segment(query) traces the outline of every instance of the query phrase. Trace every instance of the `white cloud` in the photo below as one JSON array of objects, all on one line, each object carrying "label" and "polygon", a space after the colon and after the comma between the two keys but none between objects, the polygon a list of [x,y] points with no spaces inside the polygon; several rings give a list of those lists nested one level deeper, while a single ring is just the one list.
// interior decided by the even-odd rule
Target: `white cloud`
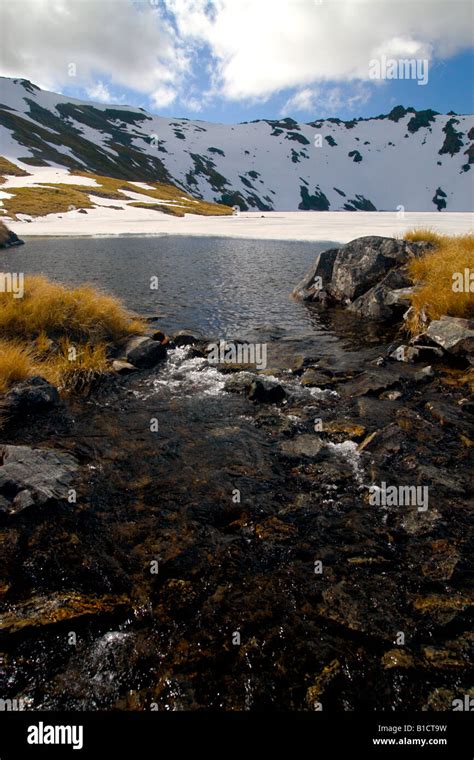
[{"label": "white cloud", "polygon": [[367,103],[370,98],[371,90],[363,84],[359,82],[355,84],[340,86],[323,86],[303,89],[297,92],[286,101],[280,111],[280,116],[290,116],[294,113],[301,112],[312,114],[315,118],[319,118],[336,114],[343,108],[351,110],[360,105]]},{"label": "white cloud", "polygon": [[[97,77],[102,77],[111,82],[149,95],[162,85],[178,82],[187,68],[186,56],[180,51],[179,42],[167,22],[161,18],[149,2],[135,6],[128,0],[8,0],[1,3],[2,44],[0,70],[3,75],[25,77],[52,89],[73,84],[92,88]],[[75,77],[70,76],[71,64],[75,64]]]},{"label": "white cloud", "polygon": [[[99,88],[97,99],[109,97],[109,88],[126,87],[148,97],[159,108],[179,100],[198,111],[199,100],[215,96],[232,100],[264,100],[279,92],[296,91],[288,102],[295,110],[320,105],[323,98],[332,108],[345,93],[336,89],[346,83],[368,81],[370,60],[379,56],[400,57],[445,58],[472,45],[472,0],[275,0],[94,0],[0,0],[2,39],[0,74],[24,77],[53,90],[73,84],[90,89]],[[67,69],[74,62],[77,76],[71,80]]]},{"label": "white cloud", "polygon": [[450,56],[472,44],[472,3],[467,0],[333,0],[236,0],[164,0],[168,9],[174,13],[181,39],[207,44],[216,61],[213,89],[230,99],[265,98],[278,91],[290,88],[305,88],[317,82],[341,82],[368,78],[369,60],[380,55],[414,55],[426,58]]},{"label": "white cloud", "polygon": [[164,86],[160,86],[155,89],[151,95],[151,100],[154,106],[158,108],[164,108],[170,105],[175,101],[176,97],[176,91],[169,87]]},{"label": "white cloud", "polygon": [[115,102],[115,103],[123,101],[123,97],[118,98],[118,99],[113,96],[107,86],[101,80],[93,85],[86,88],[87,96],[92,100],[98,102],[108,103]]}]

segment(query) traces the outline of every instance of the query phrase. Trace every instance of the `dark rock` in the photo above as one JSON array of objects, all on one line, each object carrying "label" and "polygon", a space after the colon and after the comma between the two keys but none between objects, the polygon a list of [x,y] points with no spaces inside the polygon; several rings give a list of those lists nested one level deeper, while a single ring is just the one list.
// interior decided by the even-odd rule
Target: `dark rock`
[{"label": "dark rock", "polygon": [[[345,303],[354,301],[383,279],[391,269],[403,266],[414,256],[427,246],[385,237],[370,236],[355,239],[339,249],[334,265],[332,279],[327,288],[331,297],[338,302]],[[404,283],[398,286],[403,287],[410,283],[403,276],[400,281]],[[394,277],[392,289],[397,288],[398,276]]]},{"label": "dark rock", "polygon": [[404,269],[392,270],[378,283],[353,301],[348,308],[360,316],[380,320],[398,320],[410,306],[410,295],[413,290],[409,287],[410,281]]},{"label": "dark rock", "polygon": [[153,367],[161,361],[166,358],[167,352],[166,348],[160,343],[145,336],[139,336],[129,340],[124,350],[124,354],[126,361],[140,369],[144,369]]},{"label": "dark rock", "polygon": [[174,345],[178,346],[178,347],[190,345],[194,345],[200,342],[203,339],[185,330],[182,330],[177,333],[172,338]]},{"label": "dark rock", "polygon": [[19,238],[13,231],[7,230],[8,234],[7,238],[0,241],[0,249],[4,249],[16,246],[23,245],[24,241]]},{"label": "dark rock", "polygon": [[249,399],[260,402],[275,403],[281,401],[286,397],[286,393],[280,384],[273,384],[267,381],[257,380],[251,384],[247,394]]},{"label": "dark rock", "polygon": [[8,412],[21,413],[26,413],[40,411],[45,411],[57,407],[60,403],[60,397],[57,389],[43,378],[36,376],[15,386],[6,396],[4,402],[4,407]]},{"label": "dark rock", "polygon": [[403,378],[403,373],[394,368],[390,370],[381,369],[373,372],[365,372],[361,375],[338,388],[339,392],[346,397],[357,397],[369,394],[375,394],[390,388],[399,382]]},{"label": "dark rock", "polygon": [[17,446],[5,445],[0,447],[0,493],[9,503],[5,510],[11,515],[21,511],[33,503],[40,505],[51,499],[67,498],[68,489],[79,468],[78,461],[71,454],[50,449],[33,449],[27,446]]},{"label": "dark rock", "polygon": [[240,393],[247,391],[255,380],[255,375],[249,372],[241,372],[239,373],[233,374],[228,377],[225,382],[224,389],[229,392]]},{"label": "dark rock", "polygon": [[[311,269],[293,290],[293,295],[298,298],[309,301],[320,300],[321,293],[324,291],[327,285],[331,280],[333,273],[333,268],[339,249],[329,249],[318,254],[315,263]],[[321,285],[319,279],[316,278],[321,278]]]},{"label": "dark rock", "polygon": [[405,266],[410,259],[423,253],[430,245],[423,242],[413,242],[377,236],[369,236],[355,239],[338,249],[330,249],[319,254],[313,267],[293,291],[294,295],[304,300],[319,301],[349,305],[351,310],[357,314],[372,319],[398,319],[409,306],[412,283]]},{"label": "dark rock", "polygon": [[157,341],[161,343],[166,339],[166,335],[161,330],[155,331],[150,335],[151,339]]},{"label": "dark rock", "polygon": [[281,443],[279,447],[280,451],[286,456],[293,458],[298,458],[302,457],[315,458],[319,456],[325,447],[324,443],[319,436],[311,434],[301,434],[295,438]]},{"label": "dark rock", "polygon": [[310,368],[305,370],[301,378],[301,384],[306,387],[317,387],[324,388],[333,385],[338,382],[338,378],[334,378],[322,371]]}]

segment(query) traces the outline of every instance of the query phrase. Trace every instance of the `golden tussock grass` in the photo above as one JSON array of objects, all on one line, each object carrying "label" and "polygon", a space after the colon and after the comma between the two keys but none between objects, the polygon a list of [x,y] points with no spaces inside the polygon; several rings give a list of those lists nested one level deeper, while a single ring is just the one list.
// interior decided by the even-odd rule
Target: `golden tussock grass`
[{"label": "golden tussock grass", "polygon": [[62,388],[75,389],[86,384],[108,368],[107,349],[133,334],[143,332],[145,326],[114,297],[104,293],[89,284],[71,288],[52,282],[41,276],[36,275],[24,278],[24,298],[14,299],[10,293],[0,293],[0,392],[5,392],[11,385],[35,374],[40,375]]},{"label": "golden tussock grass", "polygon": [[2,156],[0,156],[0,175],[23,176],[30,176],[30,173],[22,169],[18,166],[9,160]]},{"label": "golden tussock grass", "polygon": [[155,200],[175,202],[167,208],[169,213],[182,216],[187,213],[209,216],[232,215],[233,211],[231,207],[194,198],[183,190],[172,185],[161,183],[146,183],[148,190],[125,180],[108,177],[88,172],[77,171],[75,176],[85,177],[95,181],[96,185],[89,185],[58,183],[45,183],[40,186],[14,187],[7,189],[12,197],[3,199],[3,206],[10,217],[15,219],[18,214],[25,214],[33,216],[42,216],[53,213],[64,213],[70,210],[95,207],[94,198],[105,198],[127,202],[131,200],[125,192],[131,192],[143,196],[143,201],[151,203]]},{"label": "golden tussock grass", "polygon": [[12,341],[0,339],[0,393],[4,393],[14,384],[22,381],[34,374],[34,365],[31,350],[19,341]]},{"label": "golden tussock grass", "polygon": [[465,270],[474,271],[474,232],[455,236],[442,235],[430,230],[418,229],[405,234],[405,239],[415,241],[427,240],[433,246],[425,254],[412,260],[409,265],[409,271],[415,285],[415,289],[412,299],[412,308],[408,317],[406,327],[409,333],[413,335],[423,330],[430,321],[438,319],[444,315],[465,318],[474,317],[474,293],[469,290],[469,280],[460,288],[456,283],[459,278],[464,278]]}]

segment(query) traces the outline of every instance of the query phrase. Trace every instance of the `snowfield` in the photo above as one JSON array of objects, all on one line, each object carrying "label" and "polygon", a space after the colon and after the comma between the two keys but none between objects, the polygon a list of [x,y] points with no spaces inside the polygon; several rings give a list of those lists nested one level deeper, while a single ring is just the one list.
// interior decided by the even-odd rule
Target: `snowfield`
[{"label": "snowfield", "polygon": [[9,227],[22,238],[30,236],[103,236],[126,235],[189,235],[296,241],[331,241],[343,243],[364,235],[402,236],[404,232],[415,227],[428,227],[443,233],[454,234],[468,232],[474,228],[473,214],[461,213],[405,213],[405,218],[399,218],[396,213],[370,212],[264,212],[244,212],[234,217],[207,217],[187,215],[183,218],[176,218],[145,209],[126,207],[121,211],[110,209],[107,205],[116,205],[117,201],[100,199],[101,207],[89,210],[86,215],[74,211],[62,214],[39,217],[32,221],[9,222]]}]

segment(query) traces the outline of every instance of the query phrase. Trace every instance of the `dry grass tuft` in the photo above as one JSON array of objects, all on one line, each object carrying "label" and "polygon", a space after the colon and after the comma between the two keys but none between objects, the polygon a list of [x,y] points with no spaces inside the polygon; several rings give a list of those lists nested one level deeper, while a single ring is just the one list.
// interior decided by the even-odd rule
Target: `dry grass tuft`
[{"label": "dry grass tuft", "polygon": [[[455,236],[440,235],[429,230],[414,230],[405,237],[410,240],[429,240],[434,246],[421,257],[413,259],[409,265],[409,270],[415,284],[415,291],[412,297],[412,306],[406,324],[408,332],[412,335],[417,334],[425,328],[430,321],[438,319],[444,315],[466,318],[474,318],[474,292],[470,291],[469,273],[474,271],[474,233]],[[464,275],[467,269],[467,279]]]},{"label": "dry grass tuft", "polygon": [[4,393],[14,384],[22,381],[34,374],[34,364],[32,354],[28,347],[20,342],[0,339],[0,393]]},{"label": "dry grass tuft", "polygon": [[4,392],[15,383],[37,374],[64,389],[78,391],[92,385],[101,373],[107,370],[107,350],[130,335],[143,332],[146,327],[135,316],[124,308],[118,299],[104,293],[89,285],[70,288],[37,275],[24,278],[24,298],[14,299],[10,293],[0,293],[0,393]]}]

